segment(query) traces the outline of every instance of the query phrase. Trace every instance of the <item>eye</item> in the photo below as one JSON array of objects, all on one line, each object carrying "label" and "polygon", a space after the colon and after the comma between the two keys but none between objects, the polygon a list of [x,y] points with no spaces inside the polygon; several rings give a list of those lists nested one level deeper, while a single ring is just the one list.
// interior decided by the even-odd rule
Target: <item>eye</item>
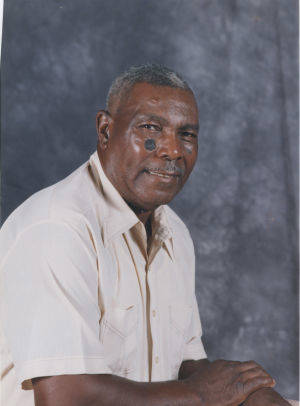
[{"label": "eye", "polygon": [[197,135],[196,134],[191,132],[185,131],[186,132],[182,132],[181,135],[184,139],[185,141],[192,142],[197,138]]},{"label": "eye", "polygon": [[146,123],[144,124],[143,124],[139,127],[142,128],[152,131],[160,131],[161,129],[158,125]]}]

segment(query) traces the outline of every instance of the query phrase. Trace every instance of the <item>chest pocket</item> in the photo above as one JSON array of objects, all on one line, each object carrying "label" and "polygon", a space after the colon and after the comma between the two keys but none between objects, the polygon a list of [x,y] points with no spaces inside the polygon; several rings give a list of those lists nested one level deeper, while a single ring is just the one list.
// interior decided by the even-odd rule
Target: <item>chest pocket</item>
[{"label": "chest pocket", "polygon": [[135,363],[137,354],[137,338],[138,310],[135,304],[127,307],[122,307],[114,304],[112,307],[108,309],[101,322],[100,331],[100,340],[104,346],[105,354],[105,359],[107,364],[116,375],[126,376],[127,369],[132,369]]},{"label": "chest pocket", "polygon": [[182,360],[183,356],[184,344],[189,340],[188,334],[188,330],[191,322],[192,312],[192,306],[185,303],[178,302],[174,302],[169,305],[169,319],[170,337],[171,341],[169,358],[170,360],[171,375],[171,379],[178,379],[178,373]]}]

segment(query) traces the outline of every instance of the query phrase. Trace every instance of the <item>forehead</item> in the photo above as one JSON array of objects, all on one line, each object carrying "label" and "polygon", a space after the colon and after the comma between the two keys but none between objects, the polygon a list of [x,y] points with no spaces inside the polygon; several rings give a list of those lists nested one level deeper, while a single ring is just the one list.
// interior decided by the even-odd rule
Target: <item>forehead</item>
[{"label": "forehead", "polygon": [[174,113],[178,115],[186,116],[188,120],[198,121],[198,113],[196,101],[192,92],[182,89],[165,86],[157,86],[146,83],[138,83],[131,88],[125,98],[120,103],[119,108],[122,112],[122,114],[136,115],[140,113],[145,114],[159,111],[160,113],[165,112],[166,114],[170,113]]}]

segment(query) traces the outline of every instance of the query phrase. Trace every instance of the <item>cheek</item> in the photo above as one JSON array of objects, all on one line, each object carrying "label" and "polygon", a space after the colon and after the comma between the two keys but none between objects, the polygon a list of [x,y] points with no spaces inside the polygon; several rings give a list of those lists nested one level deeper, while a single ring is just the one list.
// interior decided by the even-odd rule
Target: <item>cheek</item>
[{"label": "cheek", "polygon": [[137,136],[132,136],[130,140],[130,144],[129,148],[131,149],[134,154],[138,155],[142,154],[141,153],[144,149],[144,140]]},{"label": "cheek", "polygon": [[185,148],[185,154],[186,168],[186,172],[188,173],[188,177],[189,175],[193,169],[195,164],[197,160],[197,147],[193,146],[189,148]]},{"label": "cheek", "polygon": [[184,146],[184,150],[185,150],[187,154],[191,155],[193,154],[197,154],[197,146],[191,143],[185,143]]},{"label": "cheek", "polygon": [[120,160],[121,160],[120,164],[124,167],[126,167],[126,174],[131,181],[140,180],[140,172],[144,169],[143,165],[146,158],[149,153],[145,149],[144,142],[145,140],[140,137],[136,137],[132,136],[126,146],[121,152]]}]

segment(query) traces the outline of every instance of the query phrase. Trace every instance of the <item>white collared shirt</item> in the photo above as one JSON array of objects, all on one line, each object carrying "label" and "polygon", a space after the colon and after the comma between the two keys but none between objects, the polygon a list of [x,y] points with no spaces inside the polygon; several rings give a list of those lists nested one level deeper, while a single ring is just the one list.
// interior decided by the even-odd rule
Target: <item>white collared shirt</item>
[{"label": "white collared shirt", "polygon": [[1,319],[0,343],[1,349],[1,401],[7,406],[34,406],[31,378],[35,377],[68,374],[113,374],[137,381],[162,381],[176,379],[182,360],[207,358],[201,340],[201,326],[195,292],[195,260],[192,240],[185,225],[169,207],[161,206],[155,211],[152,224],[153,238],[148,255],[145,228],[105,175],[96,151],[88,161],[62,181],[33,195],[14,211],[4,224],[0,233]]}]

